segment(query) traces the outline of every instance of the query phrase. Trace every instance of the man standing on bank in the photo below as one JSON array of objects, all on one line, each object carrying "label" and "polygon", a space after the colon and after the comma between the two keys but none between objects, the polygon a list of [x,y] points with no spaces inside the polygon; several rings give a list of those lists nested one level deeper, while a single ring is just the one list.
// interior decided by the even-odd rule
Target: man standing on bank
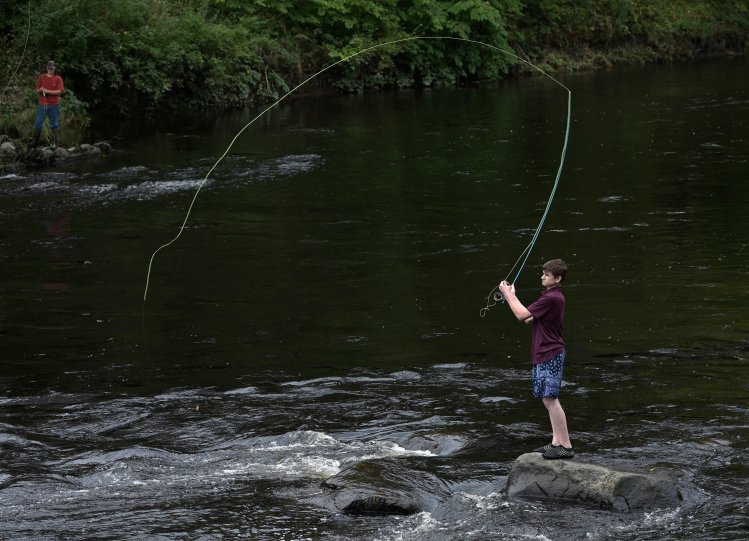
[{"label": "man standing on bank", "polygon": [[565,345],[562,334],[564,320],[565,300],[561,285],[566,276],[567,266],[561,259],[555,259],[544,263],[541,283],[545,288],[538,300],[526,308],[516,297],[514,286],[505,281],[500,282],[499,289],[513,313],[518,320],[532,325],[531,358],[533,364],[532,385],[534,396],[541,398],[549,414],[553,434],[551,443],[537,449],[547,459],[565,459],[574,457],[574,451],[569,436],[565,413],[559,400],[565,356]]},{"label": "man standing on bank", "polygon": [[49,116],[49,123],[52,134],[52,139],[51,148],[56,148],[57,134],[59,125],[60,107],[60,97],[64,90],[63,78],[56,74],[56,66],[54,61],[50,60],[47,64],[46,73],[40,74],[37,80],[36,87],[36,91],[39,96],[36,118],[34,128],[34,135],[33,148],[38,145],[45,118]]}]

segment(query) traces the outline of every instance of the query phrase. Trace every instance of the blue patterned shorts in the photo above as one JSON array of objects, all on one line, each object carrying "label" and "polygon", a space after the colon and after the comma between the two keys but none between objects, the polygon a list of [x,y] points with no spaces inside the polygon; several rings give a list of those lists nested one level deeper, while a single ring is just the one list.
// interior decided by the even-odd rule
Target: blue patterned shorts
[{"label": "blue patterned shorts", "polygon": [[564,350],[551,359],[543,363],[533,365],[532,376],[532,388],[534,396],[538,398],[559,398],[561,389],[562,379],[565,357],[565,352]]}]

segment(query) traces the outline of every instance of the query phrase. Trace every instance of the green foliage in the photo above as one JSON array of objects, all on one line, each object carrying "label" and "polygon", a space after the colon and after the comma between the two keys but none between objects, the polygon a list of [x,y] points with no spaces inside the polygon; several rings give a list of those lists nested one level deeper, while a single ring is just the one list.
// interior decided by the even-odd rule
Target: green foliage
[{"label": "green foliage", "polygon": [[[290,61],[295,58],[300,68],[295,79],[286,79],[292,84],[332,62],[350,57],[359,51],[381,43],[409,36],[448,36],[484,42],[507,49],[507,21],[520,13],[520,2],[516,0],[335,0],[257,0],[250,2],[227,0],[209,0],[209,12],[213,18],[226,17],[244,24],[261,21],[265,30],[287,54]],[[320,82],[348,90],[389,86],[419,86],[497,76],[506,72],[513,58],[477,45],[436,40],[403,43],[381,48],[354,58],[333,72],[331,77]]]},{"label": "green foliage", "polygon": [[79,0],[63,3],[48,1],[41,6],[36,29],[40,35],[40,49],[56,51],[56,59],[67,75],[66,84],[74,87],[82,97],[94,106],[120,113],[169,108],[241,103],[250,96],[262,66],[262,60],[252,47],[253,41],[243,27],[206,22],[202,13],[176,2],[161,0],[123,0],[116,2],[101,0]]},{"label": "green foliage", "polygon": [[14,36],[18,39],[25,37],[28,26],[29,12],[33,6],[33,2],[27,0],[15,1],[6,1],[0,2],[0,35],[7,37],[10,34],[22,33],[24,36]]},{"label": "green foliage", "polygon": [[[409,35],[446,36],[481,42],[512,52],[513,48],[508,43],[508,29],[520,12],[520,2],[515,0],[497,0],[490,2],[479,0],[407,0],[399,2],[403,20],[409,24],[404,29]],[[481,45],[447,40],[415,41],[411,47],[414,51],[407,60],[409,69],[420,78],[414,81],[429,85],[436,81],[452,82],[500,77],[508,72],[510,66],[515,63],[513,57]]]},{"label": "green foliage", "polygon": [[517,29],[519,41],[524,42],[529,50],[536,52],[565,49],[570,54],[585,48],[607,51],[626,46],[637,46],[650,50],[656,57],[671,58],[730,50],[746,52],[749,42],[749,8],[745,3],[723,0],[574,0],[526,0],[522,19]]}]

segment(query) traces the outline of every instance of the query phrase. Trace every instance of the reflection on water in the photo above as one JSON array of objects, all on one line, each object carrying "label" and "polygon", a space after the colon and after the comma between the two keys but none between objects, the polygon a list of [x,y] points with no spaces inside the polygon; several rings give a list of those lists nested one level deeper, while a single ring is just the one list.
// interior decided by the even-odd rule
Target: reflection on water
[{"label": "reflection on water", "polygon": [[[479,318],[487,294],[527,244],[548,197],[563,135],[567,96],[538,78],[500,86],[299,100],[277,110],[244,136],[211,176],[181,239],[157,258],[147,304],[141,303],[148,257],[176,233],[195,189],[250,113],[194,118],[175,133],[166,126],[120,135],[117,151],[105,159],[0,176],[0,337],[4,352],[0,386],[0,526],[13,539],[107,538],[398,539],[743,539],[746,530],[747,396],[746,251],[749,234],[746,180],[748,102],[745,61],[569,76],[575,120],[563,183],[533,255],[517,286],[523,301],[537,295],[539,263],[561,255],[570,265],[566,338],[570,346],[564,401],[581,461],[672,472],[685,498],[681,508],[625,516],[591,509],[506,500],[501,489],[515,456],[547,440],[547,419],[528,391],[528,332],[501,305]],[[320,481],[361,460],[383,457],[417,462],[445,480],[452,493],[435,511],[404,518],[338,516],[314,504]]]}]

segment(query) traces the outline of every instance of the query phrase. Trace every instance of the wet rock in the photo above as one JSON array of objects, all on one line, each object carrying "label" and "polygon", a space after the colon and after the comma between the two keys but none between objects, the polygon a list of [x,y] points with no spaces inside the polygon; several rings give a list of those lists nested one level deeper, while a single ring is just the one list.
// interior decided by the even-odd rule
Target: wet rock
[{"label": "wet rock", "polygon": [[15,146],[12,142],[8,141],[3,141],[0,145],[0,162],[7,162],[14,161],[17,155],[17,150]]},{"label": "wet rock", "polygon": [[71,152],[67,149],[59,147],[54,149],[52,158],[56,161],[63,161],[71,158]]},{"label": "wet rock", "polygon": [[97,148],[103,154],[108,154],[111,150],[112,148],[110,143],[103,141],[99,142],[97,142],[92,145]]},{"label": "wet rock", "polygon": [[40,164],[49,164],[54,160],[55,152],[52,148],[48,147],[31,148],[22,158],[22,161]]},{"label": "wet rock", "polygon": [[322,483],[323,493],[320,497],[318,503],[333,510],[352,515],[409,515],[424,511],[433,512],[451,493],[449,487],[440,479],[428,471],[425,466],[417,461],[400,458],[386,458],[363,461],[343,470],[331,478]]},{"label": "wet rock", "polygon": [[672,479],[664,476],[633,472],[616,471],[602,466],[580,462],[576,460],[546,460],[538,453],[528,453],[517,458],[509,474],[506,491],[509,497],[547,498],[569,500],[592,504],[600,507],[622,511],[674,507],[679,505],[681,496]]},{"label": "wet rock", "polygon": [[400,445],[411,450],[419,450],[425,454],[429,454],[441,456],[450,455],[461,449],[467,444],[462,437],[446,434],[413,434],[398,442]]},{"label": "wet rock", "polygon": [[85,144],[78,145],[77,150],[79,154],[96,155],[101,153],[100,149],[96,145]]}]

